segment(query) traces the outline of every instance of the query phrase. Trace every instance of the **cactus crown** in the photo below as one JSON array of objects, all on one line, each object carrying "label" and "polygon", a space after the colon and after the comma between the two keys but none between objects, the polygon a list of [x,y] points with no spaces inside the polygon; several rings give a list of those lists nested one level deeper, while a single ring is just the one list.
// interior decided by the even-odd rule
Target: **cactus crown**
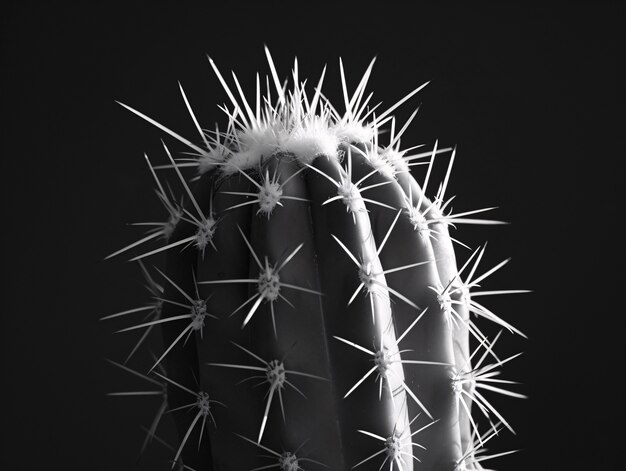
[{"label": "cactus crown", "polygon": [[[300,412],[288,403],[290,390],[343,418],[346,424],[332,418],[323,423],[314,406],[302,407],[304,416],[319,428],[313,431],[329,450],[320,451],[353,469],[380,455],[391,469],[412,470],[417,451],[426,447],[412,440],[419,432],[433,449],[430,463],[448,462],[453,470],[480,469],[485,442],[495,436],[500,423],[512,430],[502,415],[484,397],[485,390],[514,397],[525,397],[500,387],[513,382],[499,379],[496,368],[518,356],[499,359],[492,350],[500,334],[490,342],[470,318],[470,312],[515,333],[521,333],[475,300],[477,296],[518,293],[524,290],[476,291],[482,281],[507,263],[508,259],[483,274],[474,276],[486,248],[476,249],[458,271],[451,242],[462,244],[447,234],[457,224],[497,224],[501,222],[467,217],[495,208],[485,208],[453,214],[445,195],[455,154],[452,148],[438,148],[437,141],[432,151],[411,155],[399,143],[417,110],[398,132],[392,112],[426,86],[422,85],[378,115],[365,90],[374,62],[370,63],[352,96],[348,93],[343,64],[339,61],[345,110],[341,115],[321,92],[325,68],[312,94],[308,94],[294,64],[291,90],[282,84],[266,47],[271,76],[266,81],[266,96],[262,96],[258,74],[254,99],[247,98],[233,72],[236,94],[228,85],[212,60],[208,60],[228,96],[231,105],[222,107],[229,120],[226,128],[207,131],[200,127],[181,86],[180,90],[203,143],[195,144],[129,106],[122,105],[190,148],[192,157],[175,160],[164,143],[169,163],[185,191],[186,205],[167,194],[147,156],[167,218],[143,238],[109,256],[117,255],[153,240],[164,239],[166,244],[131,259],[139,261],[155,303],[105,317],[110,318],[148,310],[147,321],[120,331],[148,328],[127,359],[131,357],[155,325],[170,328],[176,320],[186,322],[149,371],[163,381],[123,368],[159,385],[163,412],[168,408],[165,385],[175,392],[194,395],[195,401],[172,410],[193,409],[197,412],[176,453],[173,465],[180,464],[179,457],[196,423],[201,422],[201,439],[207,420],[217,427],[211,405],[227,406],[204,391],[226,390],[212,375],[201,379],[200,393],[168,378],[160,362],[194,335],[207,367],[246,371],[251,375],[238,384],[257,378],[265,388],[264,403],[251,405],[261,425],[255,442],[232,428],[232,433],[270,455],[275,464],[253,469],[279,468],[284,471],[302,471],[302,463],[329,467],[300,453],[294,444],[285,411]],[[307,312],[310,318],[298,325],[291,320],[287,332],[308,336],[324,346],[306,344],[320,359],[297,358],[298,371],[284,366],[290,348],[278,334],[276,317],[290,307]],[[184,276],[159,272],[168,283],[163,287],[154,282],[141,260],[167,250],[169,270],[193,273],[193,284]],[[435,156],[452,151],[448,170],[432,201],[425,196]],[[226,324],[205,329],[208,318],[223,322],[242,310],[247,311],[240,326],[255,331],[240,345],[240,329],[229,338],[218,330]],[[246,296],[230,293],[239,306],[228,313],[214,311],[210,299],[223,286],[226,291],[242,283],[248,287]],[[324,390],[314,385],[321,398],[309,398],[297,386],[298,379],[342,383]],[[247,255],[231,278],[209,270],[233,271],[218,249],[221,241],[233,255]],[[353,465],[361,448],[352,444],[357,431],[378,444],[368,446],[370,456]],[[277,452],[263,444],[267,425],[275,426],[273,441],[288,442],[290,451]],[[470,409],[472,405],[487,418],[493,433],[479,434]],[[322,222],[305,233],[306,241],[290,240],[292,218],[302,226]],[[421,188],[411,177],[410,168],[426,157],[427,173]],[[195,168],[198,185],[193,192],[181,172],[182,167]],[[224,456],[238,448],[214,430],[207,434],[225,447]],[[264,308],[270,313],[273,336],[256,322]],[[307,299],[288,300],[294,294],[319,297],[320,314]],[[437,391],[425,405],[415,393],[430,387]],[[414,431],[413,424],[423,411],[432,421]],[[285,430],[271,418],[278,400]],[[181,263],[175,250],[196,250],[192,257]],[[390,129],[388,145],[379,144],[379,135],[388,124]],[[201,263],[213,277],[196,281]],[[469,335],[480,343],[474,352],[469,353]],[[354,425],[363,421],[377,430],[363,430]],[[308,432],[307,425],[297,426],[300,440]],[[247,408],[253,400],[246,397],[238,407]],[[161,416],[157,417],[148,435],[152,437]],[[435,418],[428,410],[433,406],[442,417]],[[351,443],[355,450],[347,451],[340,442]],[[346,406],[343,400],[354,400],[358,407]],[[480,349],[484,350],[472,367],[472,359]],[[317,364],[321,369],[316,375],[308,370]],[[221,235],[222,226],[230,228],[229,236]],[[418,322],[429,324],[419,334]],[[211,290],[208,297],[199,295],[203,289]],[[278,234],[278,244],[267,241]],[[412,359],[415,352],[428,358]],[[438,338],[431,342],[422,332]],[[400,244],[412,247],[405,254]]]},{"label": "cactus crown", "polygon": [[[341,71],[346,111],[342,116],[321,93],[325,72],[325,68],[311,98],[306,94],[304,82],[299,81],[297,59],[293,71],[293,88],[288,91],[285,86],[281,86],[269,51],[266,47],[266,53],[270,66],[277,97],[274,103],[268,81],[266,95],[262,96],[258,74],[256,96],[250,102],[242,90],[234,72],[233,77],[237,86],[238,100],[211,59],[210,63],[228,95],[233,109],[222,107],[229,120],[226,130],[217,129],[207,132],[198,127],[204,146],[197,146],[127,105],[120,104],[151,122],[190,147],[195,155],[192,164],[200,175],[218,167],[221,174],[228,175],[241,171],[259,169],[268,158],[277,158],[286,154],[293,156],[304,166],[311,164],[318,155],[341,159],[344,153],[341,148],[340,143],[373,143],[375,147],[360,150],[382,174],[391,176],[400,171],[408,171],[408,165],[399,146],[400,138],[406,127],[392,136],[391,143],[386,148],[378,149],[378,133],[382,126],[394,120],[391,112],[426,86],[428,82],[423,84],[386,111],[376,117],[375,112],[377,106],[369,108],[372,95],[365,97],[365,89],[374,64],[374,59],[369,65],[352,97],[348,97],[345,86],[345,76],[342,63]],[[258,187],[259,211],[269,217],[276,205],[280,203],[282,192],[280,185],[268,177]],[[353,184],[348,180],[338,185],[338,195],[351,210],[355,210],[354,202],[357,198]],[[212,225],[203,220],[205,228],[200,227],[197,240],[198,249],[203,249],[212,235]],[[170,227],[181,216],[172,212]],[[181,87],[181,92],[191,113],[191,108]]]}]

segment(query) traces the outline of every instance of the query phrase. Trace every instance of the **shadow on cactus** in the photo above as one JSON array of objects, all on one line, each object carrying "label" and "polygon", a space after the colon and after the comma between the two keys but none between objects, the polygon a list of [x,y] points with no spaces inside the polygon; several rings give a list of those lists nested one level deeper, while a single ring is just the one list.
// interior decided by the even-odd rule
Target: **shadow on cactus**
[{"label": "shadow on cactus", "polygon": [[[326,70],[311,90],[299,76],[296,60],[290,81],[282,81],[266,48],[270,73],[262,81],[257,73],[255,94],[246,95],[234,74],[230,86],[210,58],[210,64],[232,103],[224,108],[225,124],[209,131],[201,127],[181,86],[182,97],[198,133],[195,143],[126,104],[120,104],[187,148],[176,160],[164,143],[165,164],[155,165],[145,156],[156,185],[157,196],[166,211],[164,222],[138,222],[150,229],[142,238],[108,256],[132,255],[144,274],[151,297],[148,304],[105,317],[128,319],[142,312],[148,316],[120,330],[142,332],[123,364],[112,362],[158,387],[155,391],[117,393],[125,395],[162,395],[163,403],[147,431],[145,446],[155,438],[160,419],[167,410],[173,416],[181,438],[172,449],[171,466],[183,469],[248,470],[452,470],[480,469],[487,460],[514,452],[486,453],[484,446],[504,428],[513,430],[503,413],[489,402],[493,394],[520,398],[511,381],[500,378],[500,367],[517,357],[499,358],[493,349],[502,331],[523,334],[480,302],[482,297],[526,292],[522,290],[482,290],[483,281],[506,264],[508,259],[484,271],[479,268],[486,247],[476,248],[458,270],[453,246],[468,248],[448,233],[462,224],[502,224],[482,217],[492,207],[453,213],[447,190],[455,155],[455,148],[401,149],[401,139],[417,111],[400,128],[392,113],[424,89],[425,83],[383,112],[365,89],[375,61],[369,65],[355,90],[349,92],[340,61],[343,103],[332,105],[321,91]],[[138,372],[127,366],[150,332],[158,326],[164,342],[149,371]],[[432,191],[432,167],[441,159],[447,167],[443,181]],[[484,335],[480,324],[489,320],[502,328],[496,337]],[[410,172],[417,165],[424,165],[425,177],[419,185]],[[164,254],[167,262],[160,269],[148,262],[157,254]],[[175,197],[169,184],[182,188],[182,197]],[[191,167],[195,174],[186,180],[182,172]]]}]

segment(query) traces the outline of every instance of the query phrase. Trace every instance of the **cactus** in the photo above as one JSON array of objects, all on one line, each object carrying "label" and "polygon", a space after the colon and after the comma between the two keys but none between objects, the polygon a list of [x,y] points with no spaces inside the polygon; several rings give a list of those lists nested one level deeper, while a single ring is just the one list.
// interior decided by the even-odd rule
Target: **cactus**
[{"label": "cactus", "polygon": [[[485,455],[484,447],[502,428],[513,429],[502,413],[489,402],[490,394],[525,397],[510,389],[513,382],[498,378],[500,367],[518,356],[499,358],[493,349],[503,330],[524,335],[479,302],[481,296],[520,293],[525,290],[479,291],[482,281],[507,263],[508,259],[479,275],[485,247],[476,248],[458,270],[453,244],[468,248],[448,233],[461,224],[501,224],[479,217],[490,208],[453,213],[447,191],[456,150],[435,144],[431,150],[401,149],[401,138],[418,111],[398,131],[393,112],[427,85],[420,86],[382,113],[365,92],[373,60],[354,91],[349,93],[341,60],[340,68],[345,111],[341,115],[322,93],[325,70],[311,92],[300,79],[295,61],[291,89],[282,84],[267,48],[269,71],[263,97],[258,73],[254,100],[248,101],[234,72],[234,92],[211,59],[210,64],[232,103],[222,108],[228,118],[227,126],[208,131],[200,127],[181,85],[182,98],[199,133],[197,144],[127,105],[120,104],[187,147],[185,156],[175,159],[163,142],[167,164],[156,166],[145,156],[167,215],[164,223],[139,223],[152,226],[147,235],[109,256],[138,251],[131,260],[138,261],[153,299],[148,305],[107,316],[119,318],[146,312],[148,317],[120,330],[143,333],[123,364],[113,363],[155,385],[163,400],[143,446],[154,437],[161,417],[168,409],[176,421],[180,438],[170,464],[185,469],[245,470],[276,469],[284,471],[333,469],[450,470],[481,469],[485,461],[514,451]],[[157,325],[164,342],[147,373],[125,366]],[[426,197],[435,160],[449,158],[445,177],[432,198]],[[157,173],[166,169],[184,193],[178,200]],[[491,339],[479,327],[487,319],[503,329]],[[422,165],[427,169],[421,186],[411,174],[412,167]],[[165,268],[144,265],[158,254],[166,254]],[[191,167],[196,174],[188,180],[180,172]]]}]

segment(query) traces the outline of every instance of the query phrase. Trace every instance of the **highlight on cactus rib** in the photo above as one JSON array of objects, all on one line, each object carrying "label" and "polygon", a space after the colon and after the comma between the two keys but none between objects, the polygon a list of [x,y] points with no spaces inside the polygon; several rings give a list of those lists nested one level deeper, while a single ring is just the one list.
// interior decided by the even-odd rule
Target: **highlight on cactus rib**
[{"label": "highlight on cactus rib", "polygon": [[[172,450],[168,467],[180,469],[253,470],[475,470],[517,450],[492,451],[493,441],[505,429],[514,431],[505,414],[491,402],[498,395],[524,399],[515,382],[499,376],[506,364],[521,355],[500,356],[494,349],[503,335],[525,335],[489,307],[488,297],[528,292],[488,287],[489,277],[508,263],[508,259],[484,269],[486,245],[471,248],[450,234],[462,225],[497,225],[503,222],[482,217],[494,207],[453,211],[448,189],[457,149],[438,145],[403,148],[401,142],[418,110],[399,126],[393,111],[409,102],[428,84],[424,83],[385,110],[366,89],[375,61],[371,61],[354,90],[348,89],[343,63],[339,61],[342,103],[331,103],[323,91],[326,67],[314,85],[300,77],[296,58],[289,80],[280,76],[267,47],[268,75],[255,75],[256,90],[245,92],[234,72],[228,81],[210,57],[208,61],[230,102],[220,107],[226,117],[210,129],[202,127],[180,83],[180,94],[198,135],[189,138],[124,103],[119,104],[163,132],[163,155],[145,157],[163,213],[161,222],[136,221],[148,231],[108,256],[135,261],[146,282],[145,303],[101,318],[120,325],[115,341],[131,338],[127,356],[110,364],[149,385],[151,389],[114,392],[110,396],[158,396],[154,418],[144,429],[145,437],[138,450],[160,444]],[[158,435],[165,414],[171,414],[179,434],[178,443],[169,443]],[[443,181],[433,184],[434,165],[443,165]],[[151,368],[133,367],[140,355],[149,356]],[[149,338],[160,334],[160,350],[151,353]],[[175,154],[169,149],[172,143],[183,148]]]}]

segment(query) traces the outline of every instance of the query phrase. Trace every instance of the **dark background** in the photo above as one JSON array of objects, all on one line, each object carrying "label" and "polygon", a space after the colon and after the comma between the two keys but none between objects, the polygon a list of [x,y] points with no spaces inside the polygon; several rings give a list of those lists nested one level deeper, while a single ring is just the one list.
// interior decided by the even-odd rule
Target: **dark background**
[{"label": "dark background", "polygon": [[[155,162],[165,163],[159,140],[163,134],[113,103],[122,100],[195,140],[194,128],[176,86],[180,79],[202,125],[224,120],[216,105],[227,100],[204,55],[209,53],[225,73],[234,68],[247,91],[252,89],[255,71],[267,72],[262,44],[269,45],[282,78],[288,75],[294,55],[298,56],[302,75],[316,81],[325,62],[329,65],[324,91],[341,104],[338,57],[343,57],[351,90],[374,54],[378,57],[369,88],[387,107],[427,79],[432,84],[396,113],[402,122],[420,102],[421,111],[402,144],[458,145],[457,162],[450,185],[458,211],[497,204],[494,215],[513,224],[494,228],[461,228],[456,235],[474,247],[489,239],[485,269],[512,255],[513,261],[490,279],[490,289],[531,288],[533,294],[492,300],[488,304],[529,335],[528,341],[507,335],[500,346],[503,356],[523,350],[526,354],[505,367],[503,377],[523,382],[516,390],[529,394],[530,400],[495,400],[519,434],[505,433],[491,448],[497,452],[520,447],[524,451],[493,463],[499,470],[618,469],[624,448],[613,448],[612,439],[623,435],[623,295],[618,232],[623,187],[623,125],[618,128],[617,35],[623,24],[623,8],[593,4],[547,8],[485,6],[468,8],[399,7],[380,1],[374,10],[362,6],[273,4],[254,6],[206,2],[203,8],[136,6],[113,8],[4,6],[2,22],[2,260],[2,396],[0,418],[2,469],[41,469],[49,466],[87,470],[165,469],[171,453],[156,443],[138,466],[135,459],[143,436],[139,426],[149,422],[159,399],[109,398],[104,393],[149,386],[105,362],[104,358],[122,360],[136,336],[111,333],[126,324],[97,322],[100,316],[143,304],[146,298],[137,267],[120,259],[104,262],[102,257],[137,238],[141,232],[126,223],[164,218],[141,154],[146,150]],[[167,420],[159,435],[171,442],[171,423]],[[138,356],[136,368],[150,361]],[[184,150],[168,138],[175,151]],[[459,249],[461,260],[469,253]]]}]

